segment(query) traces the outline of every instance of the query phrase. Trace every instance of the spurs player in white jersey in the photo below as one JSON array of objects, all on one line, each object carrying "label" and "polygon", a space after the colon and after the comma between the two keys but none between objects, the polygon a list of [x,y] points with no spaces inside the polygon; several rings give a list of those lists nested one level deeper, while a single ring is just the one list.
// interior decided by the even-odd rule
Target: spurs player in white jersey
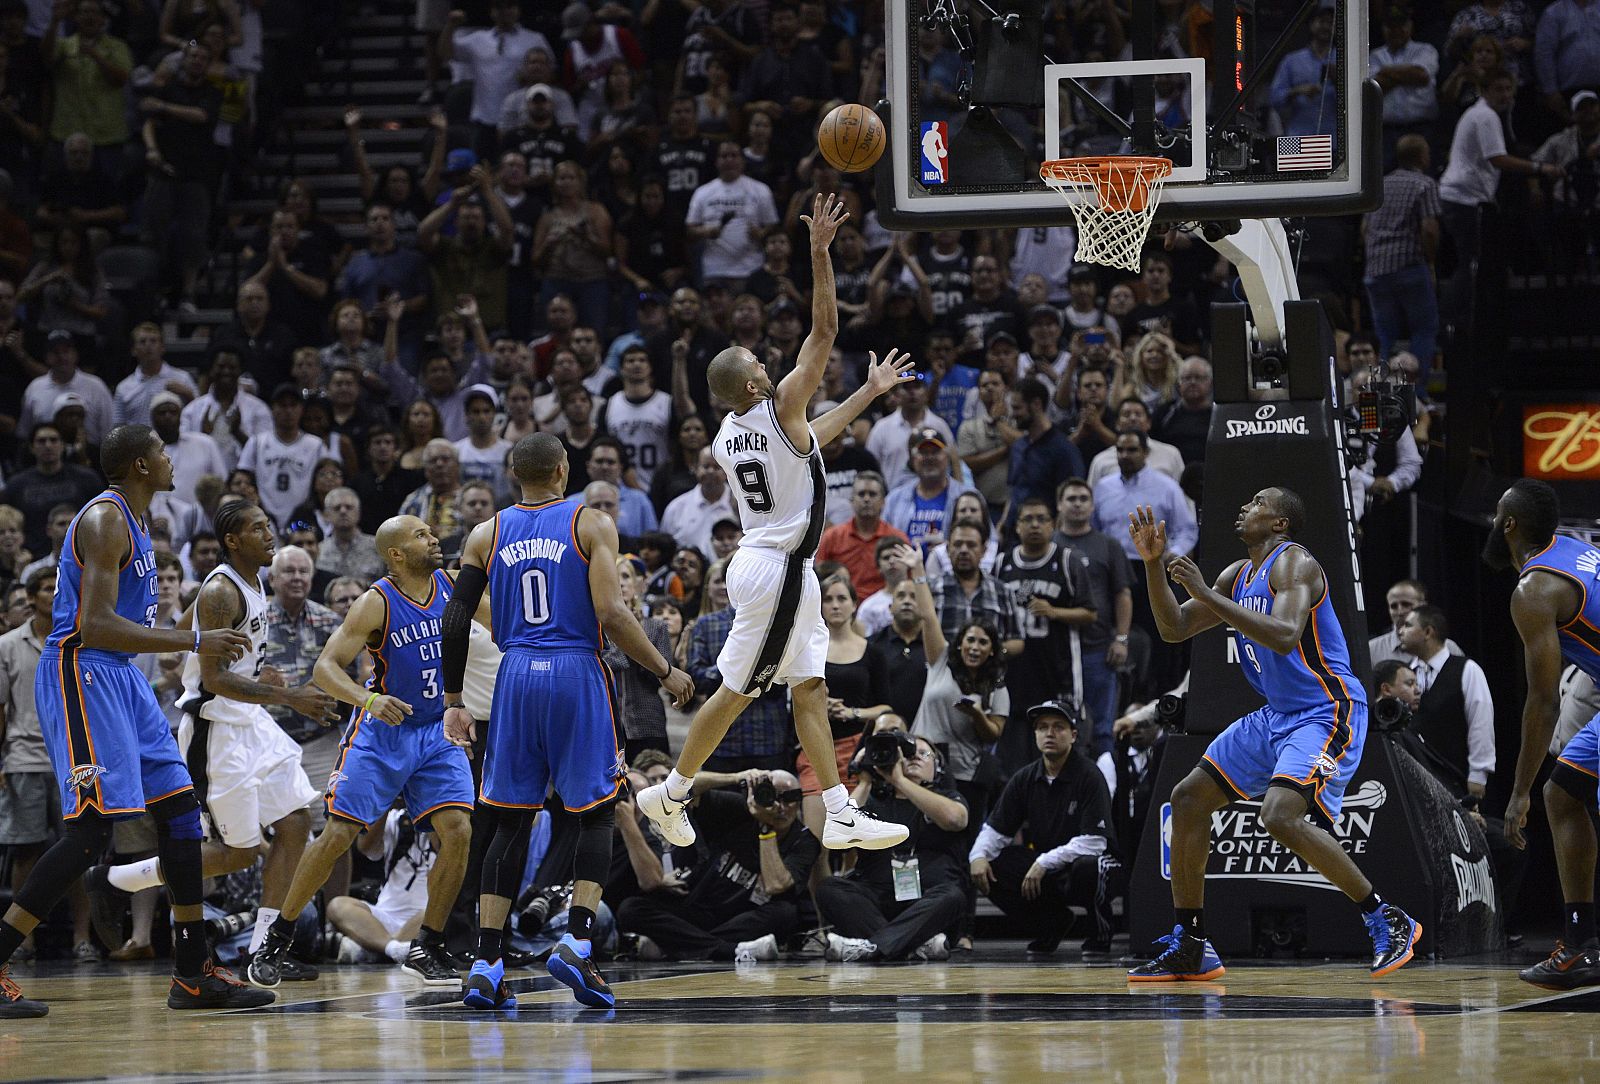
[{"label": "spurs player in white jersey", "polygon": [[892,351],[881,363],[873,354],[865,384],[840,405],[807,425],[806,408],[820,385],[838,327],[833,271],[827,247],[848,214],[833,196],[818,196],[806,221],[810,231],[813,278],[813,326],[791,371],[776,388],[759,360],[743,347],[730,347],[713,358],[706,374],[711,394],[732,407],[711,446],[733,487],[744,533],[725,577],[735,616],[730,634],[716,661],[723,683],[695,716],[674,771],[662,782],[639,793],[638,804],[676,847],[692,844],[696,835],[686,813],[694,775],[715,750],[738,715],[773,683],[789,684],[797,734],[818,775],[826,812],[822,842],[825,847],[880,849],[895,846],[909,836],[905,826],[881,821],[855,807],[840,782],[826,707],[825,667],[829,636],[821,615],[821,591],[811,566],[825,524],[826,482],[820,449],[859,416],[872,401],[902,381],[915,379],[910,360]]},{"label": "spurs player in white jersey", "polygon": [[[220,506],[213,520],[225,556],[203,582],[192,614],[202,630],[233,628],[249,636],[250,648],[238,661],[188,655],[178,707],[185,712],[178,740],[212,827],[203,851],[203,875],[210,877],[250,867],[258,857],[265,827],[273,828],[273,841],[262,871],[262,893],[251,951],[258,947],[286,894],[297,862],[307,843],[311,822],[307,807],[320,796],[301,766],[300,750],[262,705],[282,704],[330,724],[338,720],[335,701],[310,684],[292,689],[262,673],[268,609],[259,571],[271,561],[275,547],[271,521],[260,507],[240,499]],[[155,859],[114,867],[96,867],[86,876],[98,925],[120,924],[122,894],[163,883]],[[293,977],[316,978],[315,970],[298,966],[309,973]]]}]

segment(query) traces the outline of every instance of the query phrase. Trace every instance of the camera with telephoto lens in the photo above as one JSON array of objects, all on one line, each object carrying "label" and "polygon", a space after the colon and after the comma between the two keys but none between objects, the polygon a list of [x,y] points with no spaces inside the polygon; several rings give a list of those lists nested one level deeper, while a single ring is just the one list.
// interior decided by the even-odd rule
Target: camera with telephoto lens
[{"label": "camera with telephoto lens", "polygon": [[769,777],[763,777],[753,782],[750,789],[752,799],[756,805],[766,808],[778,805],[778,793],[776,787]]},{"label": "camera with telephoto lens", "polygon": [[897,761],[916,756],[916,741],[906,732],[890,730],[877,732],[869,736],[863,744],[864,762],[866,767],[876,773],[887,772]]},{"label": "camera with telephoto lens", "polygon": [[1185,733],[1186,705],[1186,697],[1168,693],[1161,696],[1156,703],[1155,720],[1160,727],[1170,732],[1180,734]]},{"label": "camera with telephoto lens", "polygon": [[1384,364],[1374,368],[1371,381],[1357,393],[1355,405],[1357,428],[1363,435],[1375,436],[1379,444],[1389,446],[1395,444],[1410,425],[1416,414],[1416,390],[1414,386],[1392,379],[1389,366]]},{"label": "camera with telephoto lens", "polygon": [[1408,728],[1413,720],[1413,713],[1405,703],[1394,697],[1381,697],[1373,706],[1373,718],[1380,732],[1389,733],[1402,731]]}]

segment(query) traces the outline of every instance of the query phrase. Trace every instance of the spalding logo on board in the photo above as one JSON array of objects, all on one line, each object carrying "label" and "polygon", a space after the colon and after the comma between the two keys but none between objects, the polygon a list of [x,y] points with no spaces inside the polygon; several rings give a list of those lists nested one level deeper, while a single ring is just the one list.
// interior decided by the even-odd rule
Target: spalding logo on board
[{"label": "spalding logo on board", "polygon": [[1309,435],[1307,418],[1303,415],[1278,417],[1276,404],[1262,404],[1256,409],[1254,420],[1228,420],[1225,424],[1225,439],[1274,435]]}]

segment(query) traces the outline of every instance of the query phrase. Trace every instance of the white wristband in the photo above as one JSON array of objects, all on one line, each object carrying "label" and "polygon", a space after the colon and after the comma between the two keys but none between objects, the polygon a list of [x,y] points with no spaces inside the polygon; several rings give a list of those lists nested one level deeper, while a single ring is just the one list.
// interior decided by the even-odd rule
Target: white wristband
[{"label": "white wristband", "polygon": [[194,653],[198,654],[201,646],[201,632],[196,622],[193,650]]}]

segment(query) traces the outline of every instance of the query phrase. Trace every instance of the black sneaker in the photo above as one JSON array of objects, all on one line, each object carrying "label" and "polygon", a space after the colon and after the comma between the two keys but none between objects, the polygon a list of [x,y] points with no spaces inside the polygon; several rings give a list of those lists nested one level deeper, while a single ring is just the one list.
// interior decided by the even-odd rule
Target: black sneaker
[{"label": "black sneaker", "polygon": [[1047,935],[1031,941],[1027,944],[1027,952],[1031,954],[1042,955],[1054,954],[1060,945],[1061,937],[1057,935]]},{"label": "black sneaker", "polygon": [[1203,940],[1187,933],[1179,924],[1171,933],[1158,939],[1157,943],[1164,946],[1164,951],[1150,961],[1129,971],[1127,977],[1129,982],[1207,981],[1221,977],[1225,972],[1225,968],[1208,940]]},{"label": "black sneaker", "polygon": [[48,1013],[49,1009],[47,1004],[25,998],[20,988],[10,979],[8,968],[0,964],[0,1019],[20,1019],[45,1017]]},{"label": "black sneaker", "polygon": [[289,939],[282,937],[270,927],[261,946],[253,955],[244,974],[251,985],[265,989],[275,989],[282,979],[290,943]]},{"label": "black sneaker", "polygon": [[460,983],[460,976],[443,948],[426,946],[419,938],[410,943],[408,955],[402,965],[402,970],[429,985],[456,985]]},{"label": "black sneaker", "polygon": [[109,949],[123,944],[123,924],[129,908],[132,894],[111,884],[108,877],[110,866],[102,864],[91,867],[85,874],[83,881],[89,905],[91,924],[100,942]]},{"label": "black sneaker", "polygon": [[1519,972],[1519,978],[1532,985],[1545,989],[1563,991],[1600,983],[1600,952],[1593,948],[1574,951],[1558,941],[1555,951],[1546,959]]},{"label": "black sneaker", "polygon": [[300,982],[316,981],[319,977],[319,969],[315,966],[296,959],[292,956],[285,956],[279,967],[281,981]]},{"label": "black sneaker", "polygon": [[1374,944],[1374,956],[1370,971],[1373,978],[1382,977],[1402,967],[1413,958],[1415,946],[1423,932],[1423,926],[1395,905],[1385,903],[1378,911],[1362,917]]},{"label": "black sneaker", "polygon": [[527,952],[512,948],[507,948],[503,951],[501,959],[505,970],[510,971],[530,969],[541,963],[548,953],[539,953]]},{"label": "black sneaker", "polygon": [[238,981],[227,969],[216,966],[214,962],[208,959],[201,977],[197,979],[174,976],[167,1000],[168,1007],[176,1010],[256,1008],[273,1003],[276,995],[264,990],[258,990]]}]

